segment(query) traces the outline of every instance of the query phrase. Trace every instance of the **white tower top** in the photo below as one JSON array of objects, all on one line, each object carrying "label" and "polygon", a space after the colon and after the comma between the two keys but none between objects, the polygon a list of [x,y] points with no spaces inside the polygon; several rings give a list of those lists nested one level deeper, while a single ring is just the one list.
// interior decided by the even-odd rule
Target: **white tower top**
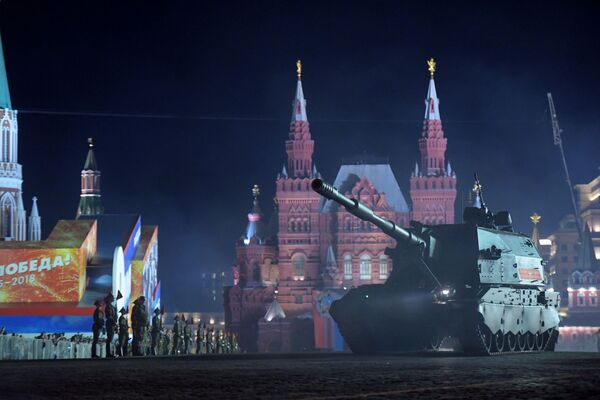
[{"label": "white tower top", "polygon": [[296,64],[297,68],[297,73],[298,77],[296,93],[293,103],[292,117],[292,121],[307,121],[306,105],[306,101],[304,97],[301,79],[302,71],[302,65],[299,59]]},{"label": "white tower top", "polygon": [[430,80],[427,95],[425,102],[426,107],[425,111],[424,120],[441,120],[439,109],[439,100],[437,96],[434,78],[434,74],[436,69],[436,61],[432,58],[426,63],[428,63],[430,75]]}]

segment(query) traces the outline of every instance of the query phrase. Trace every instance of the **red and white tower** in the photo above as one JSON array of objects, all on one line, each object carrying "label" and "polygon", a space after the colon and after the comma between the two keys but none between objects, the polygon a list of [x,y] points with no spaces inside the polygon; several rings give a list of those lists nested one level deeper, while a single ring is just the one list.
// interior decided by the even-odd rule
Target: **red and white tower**
[{"label": "red and white tower", "polygon": [[426,106],[422,134],[419,140],[419,148],[421,155],[421,162],[416,164],[410,180],[410,193],[412,201],[412,219],[427,224],[452,224],[455,220],[454,206],[456,197],[456,175],[452,170],[449,162],[446,163],[445,156],[447,141],[443,132],[439,108],[439,100],[437,96],[434,78],[436,63],[432,58],[428,62],[430,79],[427,97],[425,101]]},{"label": "red and white tower", "polygon": [[286,149],[288,159],[287,168],[284,167],[276,182],[276,199],[278,206],[279,229],[278,237],[279,291],[278,300],[287,315],[311,311],[313,290],[319,285],[320,249],[319,210],[320,196],[310,188],[311,179],[318,175],[312,160],[314,145],[311,135],[306,110],[306,101],[304,97],[301,78],[302,70],[301,62],[297,61],[298,79]]}]

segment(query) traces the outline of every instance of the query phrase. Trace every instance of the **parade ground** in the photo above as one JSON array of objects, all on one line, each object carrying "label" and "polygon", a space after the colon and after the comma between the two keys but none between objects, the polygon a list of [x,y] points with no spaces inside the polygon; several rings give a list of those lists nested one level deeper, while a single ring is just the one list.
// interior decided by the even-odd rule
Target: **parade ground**
[{"label": "parade ground", "polygon": [[225,355],[82,360],[16,361],[0,362],[0,399],[38,399],[45,398],[68,399],[153,399],[157,398],[224,399],[438,399],[581,399],[600,398],[600,389],[594,377],[600,375],[600,353],[543,353],[489,357],[466,357],[444,354],[422,354],[375,356],[357,356],[349,354]]}]

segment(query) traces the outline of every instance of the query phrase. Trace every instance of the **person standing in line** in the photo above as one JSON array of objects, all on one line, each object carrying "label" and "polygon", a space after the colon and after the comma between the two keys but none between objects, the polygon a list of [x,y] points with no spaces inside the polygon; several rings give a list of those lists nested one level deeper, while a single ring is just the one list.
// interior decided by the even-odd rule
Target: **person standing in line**
[{"label": "person standing in line", "polygon": [[196,354],[198,355],[202,354],[203,331],[202,328],[202,322],[203,321],[199,320],[196,333]]},{"label": "person standing in line", "polygon": [[179,352],[181,345],[181,328],[180,317],[177,313],[174,318],[173,331],[173,339],[172,354],[174,355],[179,354]]},{"label": "person standing in line", "polygon": [[104,327],[104,312],[102,309],[102,303],[100,300],[96,300],[94,304],[96,308],[93,315],[93,323],[92,330],[93,334],[92,349],[92,358],[100,358],[97,354],[97,347],[101,331]]},{"label": "person standing in line", "polygon": [[115,356],[112,350],[113,340],[117,325],[117,313],[115,305],[113,304],[114,296],[110,292],[105,298],[105,306],[106,328],[107,337],[106,342],[106,358],[114,358]]},{"label": "person standing in line", "polygon": [[158,307],[154,310],[154,314],[152,319],[151,336],[151,355],[158,355],[158,348],[160,333],[162,329],[162,321],[160,311]]},{"label": "person standing in line", "polygon": [[132,312],[133,344],[132,342],[134,356],[143,356],[142,343],[146,329],[148,325],[148,318],[147,311],[145,307],[145,296],[141,296],[134,301],[134,306]]},{"label": "person standing in line", "polygon": [[193,332],[192,328],[193,324],[193,320],[192,317],[191,317],[186,320],[185,319],[184,334],[184,354],[189,355],[187,354],[191,354],[192,348],[192,338]]},{"label": "person standing in line", "polygon": [[128,352],[129,327],[127,317],[127,310],[123,307],[120,311],[120,316],[118,320],[119,333],[118,334],[118,340],[117,355],[121,357],[127,356]]}]

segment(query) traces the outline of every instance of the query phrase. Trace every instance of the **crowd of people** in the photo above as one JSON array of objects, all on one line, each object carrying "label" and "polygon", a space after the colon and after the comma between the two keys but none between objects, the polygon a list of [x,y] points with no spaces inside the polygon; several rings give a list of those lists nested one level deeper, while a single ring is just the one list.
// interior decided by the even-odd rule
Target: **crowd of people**
[{"label": "crowd of people", "polygon": [[[192,317],[186,319],[185,315],[175,315],[172,329],[164,329],[162,318],[164,312],[157,307],[154,311],[151,321],[149,320],[144,295],[134,301],[131,316],[131,327],[132,335],[131,346],[129,346],[130,328],[127,308],[120,308],[118,318],[113,294],[108,294],[103,301],[95,301],[96,308],[93,315],[92,338],[92,358],[99,358],[98,351],[98,345],[104,342],[106,350],[105,354],[107,358],[130,356],[167,355],[190,354],[227,354],[240,352],[236,335],[200,321],[196,325]],[[101,340],[101,333],[107,334],[105,340]]]}]

